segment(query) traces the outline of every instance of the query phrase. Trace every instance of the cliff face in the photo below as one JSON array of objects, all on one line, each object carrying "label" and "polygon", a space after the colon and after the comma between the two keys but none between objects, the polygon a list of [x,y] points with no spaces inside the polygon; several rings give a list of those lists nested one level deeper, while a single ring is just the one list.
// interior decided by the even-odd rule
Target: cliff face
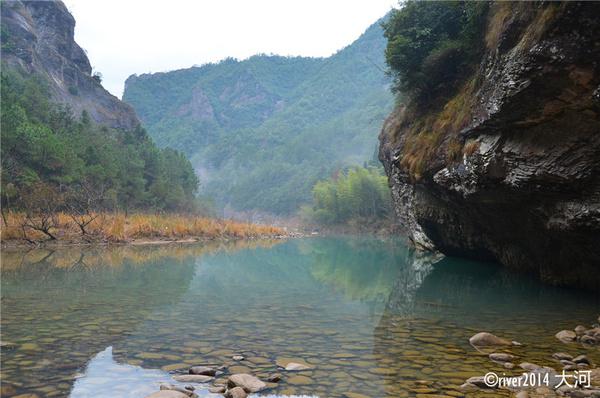
[{"label": "cliff face", "polygon": [[17,68],[28,73],[33,73],[43,76],[48,83],[54,100],[70,106],[76,116],[80,115],[83,110],[87,110],[93,120],[101,124],[116,128],[133,129],[139,122],[132,108],[107,92],[96,79],[92,78],[92,69],[84,50],[75,43],[74,38],[75,20],[61,1],[23,1],[11,0],[2,2],[1,8],[2,24],[2,65]]},{"label": "cliff face", "polygon": [[[506,266],[536,274],[551,283],[599,288],[600,282],[600,3],[493,3],[489,12],[486,31],[486,50],[477,70],[451,98],[427,110],[408,105],[397,108],[387,119],[380,135],[380,157],[386,168],[398,217],[415,245],[428,249],[437,249],[445,254],[498,261]],[[435,145],[428,147],[419,143],[434,141]]]}]

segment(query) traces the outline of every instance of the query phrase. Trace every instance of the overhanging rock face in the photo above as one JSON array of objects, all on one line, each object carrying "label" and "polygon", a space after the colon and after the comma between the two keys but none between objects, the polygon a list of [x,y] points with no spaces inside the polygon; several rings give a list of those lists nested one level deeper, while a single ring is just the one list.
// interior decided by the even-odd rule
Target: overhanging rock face
[{"label": "overhanging rock face", "polygon": [[[519,5],[498,24],[498,4],[491,6],[489,22],[501,27],[497,40],[486,51],[472,80],[476,83],[471,91],[468,125],[459,131],[438,131],[444,136],[438,148],[417,179],[403,163],[405,145],[413,125],[426,116],[425,111],[407,112],[400,107],[390,115],[380,135],[380,158],[386,167],[397,215],[415,244],[426,249],[436,249],[446,254],[482,259],[492,259],[514,269],[535,273],[549,283],[600,288],[600,3],[569,3],[557,5],[529,3]],[[454,139],[464,147],[458,160],[448,161],[448,145]]]}]

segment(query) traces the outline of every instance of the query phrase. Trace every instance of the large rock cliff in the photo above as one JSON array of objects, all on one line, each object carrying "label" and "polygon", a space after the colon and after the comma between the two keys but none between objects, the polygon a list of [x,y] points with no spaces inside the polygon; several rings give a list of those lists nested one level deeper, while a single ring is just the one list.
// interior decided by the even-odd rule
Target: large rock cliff
[{"label": "large rock cliff", "polygon": [[425,249],[436,249],[446,254],[497,261],[509,267],[537,274],[549,283],[600,288],[600,3],[507,2],[493,4],[489,11],[486,30],[484,55],[474,74],[447,100],[440,100],[427,107],[414,106],[411,102],[397,108],[386,120],[380,138],[380,157],[386,168],[398,217],[414,244]]},{"label": "large rock cliff", "polygon": [[101,124],[116,128],[133,129],[139,122],[132,108],[107,92],[96,78],[92,77],[92,68],[84,51],[74,40],[74,32],[75,20],[61,1],[23,1],[11,0],[1,2],[2,32],[2,67],[16,68],[27,73],[40,75],[47,81],[53,98],[56,102],[68,104],[77,117],[83,110],[87,111],[93,120]]}]

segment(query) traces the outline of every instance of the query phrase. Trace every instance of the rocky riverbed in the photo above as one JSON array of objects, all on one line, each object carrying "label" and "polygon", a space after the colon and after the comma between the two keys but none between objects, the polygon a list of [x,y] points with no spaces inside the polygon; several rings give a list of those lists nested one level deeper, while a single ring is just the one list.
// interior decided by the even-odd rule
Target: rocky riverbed
[{"label": "rocky riverbed", "polygon": [[[564,396],[580,398],[587,397],[600,397],[600,369],[586,354],[587,350],[598,350],[597,346],[600,342],[600,316],[598,322],[589,327],[582,325],[575,326],[573,330],[562,330],[556,333],[555,338],[566,345],[565,350],[576,353],[558,352],[553,353],[551,357],[556,364],[552,366],[542,366],[531,362],[527,362],[512,353],[509,347],[522,346],[522,344],[515,341],[510,341],[496,336],[488,332],[480,332],[469,338],[469,342],[478,352],[489,353],[489,359],[506,369],[519,369],[523,374],[510,376],[501,381],[500,376],[506,376],[506,373],[489,372],[484,376],[469,377],[461,387],[464,392],[483,390],[495,391],[503,389],[515,394],[516,398],[531,398]],[[501,352],[495,351],[502,348]]]},{"label": "rocky riverbed", "polygon": [[[578,325],[572,330],[563,330],[556,333],[555,337],[562,343],[568,345],[565,349],[575,353],[557,352],[547,355],[555,364],[551,366],[543,366],[527,361],[527,351],[513,352],[512,348],[523,347],[523,344],[500,337],[488,332],[478,332],[469,339],[469,343],[478,354],[487,355],[490,361],[503,369],[495,372],[489,372],[484,376],[471,376],[456,391],[439,394],[433,380],[419,380],[420,387],[404,391],[403,395],[410,392],[418,397],[449,397],[462,396],[459,390],[466,395],[472,395],[479,392],[493,394],[508,393],[519,398],[558,397],[600,397],[600,369],[586,354],[587,350],[597,350],[596,344],[600,344],[600,316],[598,322],[590,327]],[[232,371],[252,371],[244,355],[236,354],[231,359],[237,363],[230,367],[223,365],[217,367],[208,365],[198,365],[190,367],[186,373],[175,371],[172,377],[175,382],[192,384],[182,385],[165,383],[160,385],[160,390],[149,395],[145,398],[175,398],[198,397],[195,391],[198,383],[202,389],[209,385],[209,392],[222,395],[226,398],[246,398],[249,394],[265,392],[275,387],[282,379],[292,385],[296,384],[305,385],[309,388],[314,383],[311,377],[316,367],[301,359],[280,359],[275,362],[272,372],[265,371],[259,372],[255,375],[248,373],[232,373]],[[377,374],[383,375],[395,373],[384,368],[376,368],[363,375],[364,381]],[[346,398],[370,398],[368,394],[345,392],[340,395]],[[362,360],[351,355],[340,355],[340,359],[345,357],[352,362]],[[339,396],[339,391],[325,393],[325,396]],[[337,373],[324,371],[335,378]],[[511,369],[513,374],[506,374]],[[308,376],[302,372],[309,372]]]},{"label": "rocky riverbed", "polygon": [[[2,396],[56,397],[137,398],[160,392],[160,384],[193,385],[198,396],[222,397],[224,393],[209,393],[209,389],[225,386],[233,374],[251,374],[268,386],[257,394],[266,397],[296,396],[392,398],[434,395],[444,397],[509,397],[515,393],[507,389],[465,391],[461,387],[467,379],[491,372],[522,375],[521,362],[562,370],[553,354],[565,353],[575,358],[585,354],[594,368],[600,361],[598,346],[585,343],[600,304],[597,297],[582,291],[549,287],[521,276],[504,274],[503,269],[476,264],[453,263],[451,258],[442,259],[434,270],[426,259],[386,242],[369,239],[316,238],[290,241],[271,247],[247,248],[209,252],[192,250],[193,245],[183,245],[169,256],[155,254],[167,246],[135,250],[135,255],[110,263],[121,251],[111,248],[100,255],[67,251],[28,253],[11,267],[8,257],[2,259],[2,370]],[[477,350],[469,342],[470,337],[485,331],[511,343],[489,351]],[[220,372],[200,383],[178,381],[172,377],[190,377],[190,367],[205,366]],[[586,326],[578,340],[563,342],[554,336],[563,329],[581,334],[580,324]],[[512,369],[505,368],[504,357],[489,354],[513,354]],[[36,261],[24,264],[23,258]]]}]

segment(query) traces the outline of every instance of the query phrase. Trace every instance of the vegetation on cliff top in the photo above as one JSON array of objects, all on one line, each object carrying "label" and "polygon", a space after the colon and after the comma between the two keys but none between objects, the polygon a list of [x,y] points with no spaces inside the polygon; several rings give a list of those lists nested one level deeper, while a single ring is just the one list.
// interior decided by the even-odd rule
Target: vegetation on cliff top
[{"label": "vegetation on cliff top", "polygon": [[483,47],[483,34],[488,6],[488,2],[450,1],[438,2],[425,2],[410,0],[403,4],[402,8],[393,11],[390,17],[384,24],[384,34],[388,41],[385,53],[386,61],[392,72],[395,82],[395,88],[423,101],[428,100],[455,88],[456,84],[468,76],[474,61],[478,58]]},{"label": "vegetation on cliff top", "polygon": [[391,130],[394,135],[401,131],[405,131],[400,163],[413,179],[418,180],[436,162],[440,164],[459,160],[464,150],[463,143],[456,138],[456,133],[466,126],[470,120],[473,98],[477,83],[472,77],[485,46],[484,34],[489,8],[488,2],[449,1],[445,2],[423,2],[409,0],[399,9],[394,11],[384,26],[387,40],[386,61],[394,78],[394,89],[406,95],[407,102],[403,111],[397,114]]}]

